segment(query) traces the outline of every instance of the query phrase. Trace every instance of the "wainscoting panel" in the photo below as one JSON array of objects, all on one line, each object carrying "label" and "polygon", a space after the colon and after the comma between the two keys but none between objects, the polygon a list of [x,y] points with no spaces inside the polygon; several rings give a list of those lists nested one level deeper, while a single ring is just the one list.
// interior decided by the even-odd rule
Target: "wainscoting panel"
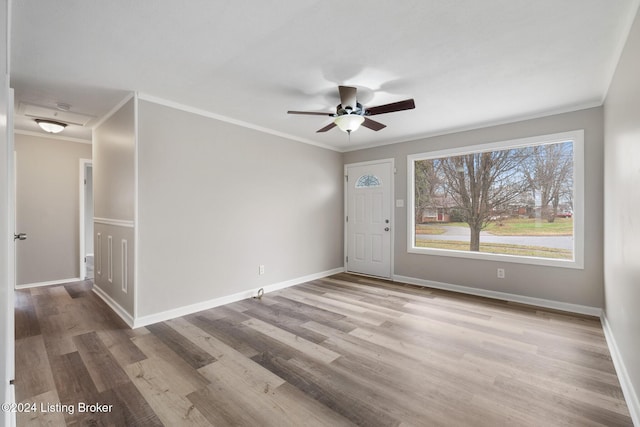
[{"label": "wainscoting panel", "polygon": [[96,265],[95,286],[100,289],[101,294],[106,295],[124,311],[133,318],[134,312],[134,294],[135,286],[133,273],[134,269],[134,237],[135,229],[127,223],[114,221],[109,222],[101,220],[94,220],[94,227],[96,250]]},{"label": "wainscoting panel", "polygon": [[128,293],[128,272],[129,268],[128,255],[128,244],[126,239],[122,239],[121,244],[121,263],[122,267],[121,272],[121,282],[122,288],[121,288],[124,293]]},{"label": "wainscoting panel", "polygon": [[107,241],[107,280],[111,283],[113,283],[113,236],[109,235],[108,234]]},{"label": "wainscoting panel", "polygon": [[95,240],[95,259],[96,277],[102,275],[102,233],[96,233]]}]

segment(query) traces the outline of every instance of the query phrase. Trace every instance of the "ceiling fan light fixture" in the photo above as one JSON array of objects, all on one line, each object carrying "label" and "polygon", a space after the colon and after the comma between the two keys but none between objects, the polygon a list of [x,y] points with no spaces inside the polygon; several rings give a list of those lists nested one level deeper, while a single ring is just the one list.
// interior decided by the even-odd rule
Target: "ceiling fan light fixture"
[{"label": "ceiling fan light fixture", "polygon": [[334,123],[343,131],[349,133],[356,131],[365,120],[363,116],[355,114],[345,114],[347,115],[342,115],[335,118]]},{"label": "ceiling fan light fixture", "polygon": [[35,119],[35,121],[40,127],[40,128],[49,133],[58,133],[62,131],[66,128],[67,124],[60,122],[51,120],[39,119]]},{"label": "ceiling fan light fixture", "polygon": [[339,86],[340,101],[335,110],[335,114],[331,113],[310,111],[287,111],[287,114],[297,114],[327,116],[334,117],[333,121],[322,128],[316,131],[316,133],[324,133],[336,127],[349,134],[357,129],[362,125],[370,130],[377,131],[383,129],[387,126],[368,117],[383,114],[413,109],[415,108],[415,103],[413,99],[408,99],[387,104],[366,108],[358,102],[356,96],[357,88],[348,86]]}]

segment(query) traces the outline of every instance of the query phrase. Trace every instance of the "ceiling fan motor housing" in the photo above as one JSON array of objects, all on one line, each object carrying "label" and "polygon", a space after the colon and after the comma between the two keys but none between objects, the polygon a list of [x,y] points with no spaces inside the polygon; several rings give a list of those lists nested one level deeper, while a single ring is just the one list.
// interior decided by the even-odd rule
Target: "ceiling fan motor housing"
[{"label": "ceiling fan motor housing", "polygon": [[355,109],[351,109],[350,105],[345,108],[342,107],[342,104],[339,104],[336,108],[336,116],[348,115],[349,114],[365,116],[365,110],[363,106],[358,102],[356,103],[356,107]]}]

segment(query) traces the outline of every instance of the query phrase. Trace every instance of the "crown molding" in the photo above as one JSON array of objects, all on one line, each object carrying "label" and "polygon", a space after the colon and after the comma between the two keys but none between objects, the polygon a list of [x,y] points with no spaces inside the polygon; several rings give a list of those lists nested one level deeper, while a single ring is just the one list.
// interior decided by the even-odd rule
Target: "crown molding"
[{"label": "crown molding", "polygon": [[137,93],[137,99],[149,102],[205,117],[236,125],[242,127],[258,131],[264,133],[276,136],[329,150],[338,152],[342,151],[334,147],[304,138],[281,132],[240,120],[183,104],[142,93]]},{"label": "crown molding", "polygon": [[37,137],[55,140],[62,141],[70,142],[87,144],[91,145],[92,141],[90,140],[79,138],[70,137],[62,135],[50,134],[45,134],[37,132],[15,129],[14,134]]}]

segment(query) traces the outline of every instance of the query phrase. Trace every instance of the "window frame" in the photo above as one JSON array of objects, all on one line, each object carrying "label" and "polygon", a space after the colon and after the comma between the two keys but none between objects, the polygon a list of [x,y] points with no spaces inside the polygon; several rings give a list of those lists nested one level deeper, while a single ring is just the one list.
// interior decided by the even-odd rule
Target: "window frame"
[{"label": "window frame", "polygon": [[[407,253],[453,257],[471,259],[493,261],[578,269],[584,269],[584,133],[584,129],[565,132],[508,140],[412,154],[407,156]],[[421,160],[457,156],[467,154],[502,150],[510,148],[521,148],[529,146],[568,142],[573,141],[573,219],[574,223],[573,238],[573,260],[566,260],[516,255],[499,254],[419,247],[415,246],[415,162]]]}]

